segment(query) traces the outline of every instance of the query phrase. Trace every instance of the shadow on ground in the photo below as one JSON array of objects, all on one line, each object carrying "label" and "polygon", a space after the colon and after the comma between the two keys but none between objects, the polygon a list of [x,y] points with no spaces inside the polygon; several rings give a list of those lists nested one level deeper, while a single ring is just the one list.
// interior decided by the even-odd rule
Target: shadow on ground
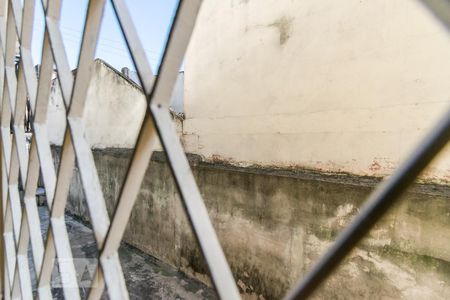
[{"label": "shadow on ground", "polygon": [[[124,273],[129,294],[131,299],[217,299],[213,290],[202,283],[188,277],[173,267],[137,249],[126,244],[122,244],[119,250],[119,254],[122,267]],[[95,283],[95,274],[98,252],[92,229],[87,226],[72,216],[66,216],[66,225],[70,239],[72,252],[74,259],[74,264],[76,269],[81,298],[86,299],[89,293],[89,289],[92,283]],[[60,277],[57,265],[55,265],[52,275],[52,290],[54,299],[64,299],[63,291]],[[40,207],[39,210],[43,235],[46,236],[49,222],[48,211],[45,207]],[[104,293],[102,299],[108,299],[108,296]],[[29,252],[30,262],[32,262],[32,256]],[[33,277],[34,286],[36,286],[36,281]]]}]

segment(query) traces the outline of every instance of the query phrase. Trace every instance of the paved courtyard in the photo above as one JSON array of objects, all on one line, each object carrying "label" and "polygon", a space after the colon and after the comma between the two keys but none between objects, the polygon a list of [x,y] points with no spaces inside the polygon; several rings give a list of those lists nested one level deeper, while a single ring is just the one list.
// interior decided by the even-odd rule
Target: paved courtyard
[{"label": "paved courtyard", "polygon": [[[119,251],[123,270],[124,272],[129,293],[131,299],[216,299],[215,293],[212,289],[201,283],[188,277],[171,266],[160,261],[153,257],[148,255],[137,249],[123,243]],[[81,295],[82,299],[87,298],[90,284],[95,274],[96,262],[95,258],[98,254],[97,249],[92,230],[87,226],[71,216],[66,216],[66,224],[70,238],[72,251],[77,272]],[[48,226],[48,210],[44,207],[39,207],[41,219],[42,232],[46,233]],[[53,295],[55,299],[64,299],[62,288],[53,288]],[[56,265],[52,277],[53,282],[57,287],[60,280]],[[108,299],[105,295],[103,299]],[[33,281],[35,285],[35,277]]]}]

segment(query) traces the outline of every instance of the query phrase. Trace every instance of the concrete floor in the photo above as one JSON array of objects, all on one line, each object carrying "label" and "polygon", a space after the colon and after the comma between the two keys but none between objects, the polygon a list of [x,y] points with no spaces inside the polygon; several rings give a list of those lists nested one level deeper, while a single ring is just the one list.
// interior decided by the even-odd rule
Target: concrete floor
[{"label": "concrete floor", "polygon": [[[126,244],[122,244],[119,251],[120,258],[129,293],[131,299],[216,299],[215,293],[212,289],[201,283],[188,277],[171,266],[160,261]],[[66,224],[70,238],[75,267],[77,271],[79,280],[80,292],[82,299],[86,299],[96,266],[97,248],[92,231],[89,227],[70,216],[66,216]],[[42,231],[45,237],[47,231],[49,218],[46,207],[39,207]],[[53,293],[54,299],[64,299],[62,288],[54,288]],[[53,286],[58,286],[60,280],[56,265],[52,277]],[[109,299],[104,293],[103,299]]]}]

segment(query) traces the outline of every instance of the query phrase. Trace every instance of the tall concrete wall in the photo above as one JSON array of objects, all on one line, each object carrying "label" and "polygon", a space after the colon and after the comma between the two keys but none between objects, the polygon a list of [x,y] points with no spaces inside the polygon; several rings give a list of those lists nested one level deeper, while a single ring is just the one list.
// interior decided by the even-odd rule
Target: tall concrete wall
[{"label": "tall concrete wall", "polygon": [[[268,169],[239,168],[227,165],[205,163],[198,157],[191,157],[191,164],[214,226],[241,292],[245,299],[280,299],[291,285],[309,270],[313,264],[355,215],[377,180],[350,176],[334,176],[311,172]],[[411,190],[401,200],[352,253],[315,296],[320,299],[450,299],[450,189],[445,186],[420,185]],[[162,153],[156,152],[153,158],[146,175],[124,237],[125,241],[164,261],[168,262],[185,272],[207,282],[207,270],[189,227],[169,169]],[[109,212],[113,213],[131,154],[131,150],[109,149],[96,149],[94,155]],[[77,170],[70,188],[68,211],[89,220],[79,176]]]},{"label": "tall concrete wall", "polygon": [[[448,33],[422,6],[419,1],[403,0],[349,1],[233,0],[222,1],[204,0],[185,60],[185,110],[184,137],[188,152],[199,154],[211,161],[226,161],[238,165],[256,165],[309,168],[326,171],[382,176],[391,173],[443,112],[449,108],[450,98],[450,41]],[[450,156],[448,152],[422,178],[447,182],[450,178]]]}]

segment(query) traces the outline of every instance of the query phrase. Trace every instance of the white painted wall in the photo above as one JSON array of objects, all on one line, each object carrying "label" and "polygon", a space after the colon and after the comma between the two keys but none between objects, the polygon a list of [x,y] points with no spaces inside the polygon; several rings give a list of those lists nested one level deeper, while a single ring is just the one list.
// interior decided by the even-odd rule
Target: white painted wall
[{"label": "white painted wall", "polygon": [[[139,88],[123,78],[115,71],[100,60],[95,61],[91,83],[88,90],[86,102],[85,115],[86,136],[93,148],[105,148],[109,147],[128,148],[134,147],[138,132],[144,116],[145,110],[145,99]],[[63,128],[65,120],[65,110],[62,100],[60,88],[57,79],[52,82],[52,90],[49,103],[48,129],[50,142],[56,145],[61,145],[63,140],[64,134]]]},{"label": "white painted wall", "polygon": [[[416,0],[341,1],[331,0],[306,0],[302,1],[280,0],[205,0],[186,56],[185,67],[185,106],[184,139],[187,151],[199,154],[210,160],[223,160],[242,165],[253,164],[286,167],[303,167],[335,172],[348,172],[363,175],[385,175],[391,173],[434,122],[450,105],[450,35]],[[450,180],[450,155],[445,155],[429,171],[425,177],[437,180]]]},{"label": "white painted wall", "polygon": [[56,145],[61,145],[63,141],[64,136],[64,132],[63,127],[66,121],[65,116],[65,108],[62,97],[60,86],[58,81],[56,78],[56,73],[54,73],[51,84],[50,96],[47,114],[47,130],[50,143]]},{"label": "white painted wall", "polygon": [[[87,139],[93,148],[133,148],[135,144],[144,116],[146,108],[146,103],[145,98],[140,88],[136,85],[125,79],[122,74],[100,60],[95,60],[94,67],[91,83],[88,90],[84,117]],[[56,79],[52,81],[52,88],[48,110],[48,119],[47,123],[50,142],[55,145],[61,145],[63,140],[64,134],[65,110],[58,81]],[[179,120],[175,119],[177,129],[181,134],[181,124]]]}]

